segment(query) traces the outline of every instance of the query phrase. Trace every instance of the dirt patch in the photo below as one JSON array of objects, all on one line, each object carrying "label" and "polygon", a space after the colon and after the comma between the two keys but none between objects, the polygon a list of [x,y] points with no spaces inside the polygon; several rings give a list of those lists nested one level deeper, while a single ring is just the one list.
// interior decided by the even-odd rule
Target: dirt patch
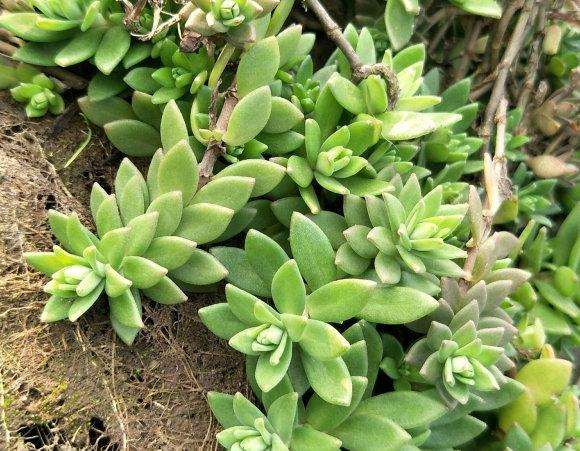
[{"label": "dirt patch", "polygon": [[52,236],[46,224],[46,211],[52,207],[66,212],[75,211],[89,223],[87,206],[90,187],[96,180],[108,190],[121,156],[110,147],[100,130],[94,128],[91,142],[69,168],[61,169],[85,136],[88,127],[75,111],[60,121],[50,117],[33,121],[27,120],[22,111],[5,93],[0,93],[0,448],[87,449],[215,449],[214,435],[217,425],[206,404],[205,393],[209,390],[248,393],[241,356],[211,334],[198,320],[197,309],[217,300],[208,295],[195,295],[186,303],[174,308],[144,303],[145,331],[141,333],[133,347],[127,347],[117,340],[108,323],[105,307],[97,309],[78,323],[41,324],[38,318],[47,296],[41,291],[44,278],[28,268],[22,259],[23,252],[49,249],[52,245]]}]

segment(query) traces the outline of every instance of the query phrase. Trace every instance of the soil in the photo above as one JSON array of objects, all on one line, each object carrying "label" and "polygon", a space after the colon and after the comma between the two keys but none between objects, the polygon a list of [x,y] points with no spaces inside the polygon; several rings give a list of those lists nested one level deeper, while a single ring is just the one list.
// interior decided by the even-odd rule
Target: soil
[{"label": "soil", "polygon": [[90,187],[96,181],[108,190],[121,157],[110,145],[100,130],[93,127],[90,143],[67,169],[62,167],[86,136],[88,126],[74,108],[56,121],[54,117],[32,120],[26,118],[20,105],[15,104],[6,93],[0,93],[0,449],[217,449],[214,437],[218,425],[211,415],[205,397],[208,390],[250,393],[245,381],[243,358],[214,336],[202,325],[196,313],[200,307],[218,301],[222,293],[191,296],[188,302],[173,308],[144,302],[145,328],[131,348],[116,339],[108,323],[105,306],[92,312],[77,323],[42,324],[38,319],[47,295],[41,291],[45,278],[25,265],[23,252],[51,249],[53,238],[46,222],[47,211],[52,208],[67,212],[76,211],[90,227],[90,216],[87,209]]}]

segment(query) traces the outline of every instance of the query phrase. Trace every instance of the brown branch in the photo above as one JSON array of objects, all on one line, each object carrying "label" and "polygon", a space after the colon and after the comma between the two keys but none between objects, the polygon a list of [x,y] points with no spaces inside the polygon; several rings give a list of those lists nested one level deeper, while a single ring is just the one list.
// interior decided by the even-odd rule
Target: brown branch
[{"label": "brown branch", "polygon": [[428,51],[429,54],[433,53],[439,45],[441,41],[444,37],[447,31],[453,22],[454,19],[457,14],[457,10],[454,8],[449,14],[433,38],[429,46]]},{"label": "brown branch", "polygon": [[123,5],[125,12],[123,20],[125,27],[131,30],[135,30],[140,18],[142,11],[147,4],[147,0],[137,0],[134,6],[127,1],[123,1]]},{"label": "brown branch", "polygon": [[355,50],[343,35],[340,27],[332,18],[319,0],[305,0],[306,4],[314,12],[328,37],[337,45],[348,61],[351,67],[354,81],[359,81],[371,75],[380,75],[387,81],[389,98],[389,106],[392,110],[397,102],[399,94],[398,81],[395,73],[389,66],[379,63],[368,65],[363,64]]},{"label": "brown branch", "polygon": [[[487,165],[490,166],[488,171],[484,171],[485,188],[487,195],[485,206],[488,211],[488,215],[493,218],[499,209],[503,201],[507,199],[511,196],[512,186],[507,173],[507,159],[505,155],[505,143],[508,101],[505,97],[500,100],[496,114],[494,119],[496,124],[496,135],[495,150],[493,160],[491,158],[490,153],[486,153],[483,157],[488,159]],[[484,159],[484,168],[487,163]]]},{"label": "brown branch", "polygon": [[467,37],[465,41],[465,46],[462,57],[455,71],[452,79],[456,82],[463,79],[468,73],[470,65],[475,53],[475,47],[476,45],[483,27],[483,20],[474,17],[470,19],[469,24],[470,29]]},{"label": "brown branch", "polygon": [[475,101],[485,94],[493,88],[493,82],[494,81],[490,80],[480,84],[470,92],[470,100]]},{"label": "brown branch", "polygon": [[[531,96],[537,81],[542,55],[542,43],[545,37],[546,17],[546,13],[548,6],[548,1],[540,4],[538,12],[536,34],[530,48],[530,55],[526,69],[527,73],[521,90],[519,94],[518,103],[518,108],[525,112],[530,101]],[[526,132],[530,119],[530,115],[526,114],[523,119],[521,126],[517,130],[522,133]]]},{"label": "brown branch", "polygon": [[[234,108],[238,102],[236,90],[235,80],[225,94],[225,100],[218,118],[214,119],[216,115],[215,111],[217,96],[217,87],[212,95],[212,102],[210,108],[211,125],[216,125],[211,129],[224,133],[227,129],[230,117]],[[210,181],[213,174],[213,168],[219,156],[225,154],[225,147],[222,141],[213,139],[208,144],[204,156],[199,166],[199,171],[200,177],[198,186],[202,187]]]},{"label": "brown branch", "polygon": [[505,34],[513,16],[524,4],[524,0],[515,0],[508,3],[498,23],[490,45],[490,63],[488,69],[490,70],[495,67],[496,67],[499,61],[500,53],[504,40]]},{"label": "brown branch", "polygon": [[480,136],[484,139],[483,153],[489,153],[489,142],[492,130],[492,124],[499,105],[505,95],[506,89],[506,84],[510,69],[518,56],[523,44],[526,33],[526,28],[534,8],[535,0],[526,0],[525,4],[518,19],[500,64],[497,69],[497,75],[488,104],[485,111],[484,118],[480,131]]},{"label": "brown branch", "polygon": [[[484,166],[483,183],[486,196],[483,206],[484,208],[482,213],[483,225],[483,230],[477,242],[472,243],[468,250],[468,254],[464,264],[465,278],[460,281],[461,288],[466,291],[469,285],[469,280],[474,267],[477,255],[481,246],[491,234],[493,226],[493,221],[494,217],[504,200],[509,199],[512,195],[512,184],[508,177],[507,164],[507,159],[505,155],[505,145],[507,114],[507,108],[508,104],[507,99],[503,98],[499,102],[497,113],[494,118],[497,126],[495,152],[492,158],[489,152],[484,152]],[[472,195],[477,195],[476,189],[473,189]]]},{"label": "brown branch", "polygon": [[549,13],[550,19],[560,20],[580,27],[580,12],[576,11],[570,11],[566,12],[558,11],[553,11]]},{"label": "brown branch", "polygon": [[438,11],[431,16],[425,19],[427,25],[421,32],[425,33],[442,20],[450,21],[450,16],[457,13],[456,7],[450,6],[446,6],[448,7],[439,8]]}]

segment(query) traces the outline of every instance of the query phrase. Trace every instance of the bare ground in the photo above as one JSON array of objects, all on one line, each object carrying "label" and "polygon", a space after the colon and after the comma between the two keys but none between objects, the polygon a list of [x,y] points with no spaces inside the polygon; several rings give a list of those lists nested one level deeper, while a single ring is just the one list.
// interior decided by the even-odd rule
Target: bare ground
[{"label": "bare ground", "polygon": [[49,249],[53,243],[46,221],[47,210],[53,207],[66,212],[75,211],[89,222],[86,208],[90,187],[96,180],[108,190],[120,158],[98,129],[93,129],[93,137],[79,158],[65,170],[61,168],[86,136],[87,126],[74,110],[58,122],[52,117],[28,121],[20,108],[4,93],[0,93],[0,449],[216,449],[214,436],[217,425],[206,404],[205,394],[209,390],[249,393],[244,376],[243,359],[210,333],[200,322],[196,313],[198,308],[219,300],[220,295],[195,295],[186,303],[174,308],[144,302],[146,330],[140,334],[133,347],[127,347],[117,340],[108,324],[105,308],[92,313],[78,323],[41,324],[38,318],[47,296],[41,290],[44,280],[42,276],[29,269],[23,260],[23,252]]}]

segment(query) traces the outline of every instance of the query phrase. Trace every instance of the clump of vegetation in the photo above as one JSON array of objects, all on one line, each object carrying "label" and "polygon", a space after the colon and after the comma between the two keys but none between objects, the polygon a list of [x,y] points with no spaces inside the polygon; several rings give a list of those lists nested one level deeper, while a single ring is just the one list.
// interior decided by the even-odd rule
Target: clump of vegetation
[{"label": "clump of vegetation", "polygon": [[[93,224],[76,215],[49,211],[49,222],[58,243],[51,252],[27,253],[28,263],[48,277],[42,321],[77,320],[101,300],[107,300],[112,328],[130,346],[145,327],[141,303],[147,298],[164,305],[185,302],[192,291],[212,291],[226,300],[199,309],[201,324],[245,356],[247,378],[257,404],[240,394],[208,393],[209,406],[222,427],[216,441],[231,450],[388,449],[567,449],[577,445],[578,398],[569,381],[579,338],[580,237],[576,158],[578,101],[577,36],[569,22],[573,10],[555,10],[550,2],[449,1],[365,0],[354,1],[352,23],[340,29],[320,0],[198,0],[190,2],[35,2],[0,16],[0,27],[10,33],[9,55],[21,64],[0,67],[0,86],[25,105],[29,118],[64,112],[62,92],[74,75],[61,68],[91,62],[97,69],[77,103],[83,113],[127,157],[120,163],[111,195],[96,183],[89,198]],[[293,10],[308,7],[308,22],[284,26]],[[137,156],[149,160],[146,174],[130,161]],[[333,44],[320,59],[317,37]],[[314,18],[327,36],[307,30]]]}]

